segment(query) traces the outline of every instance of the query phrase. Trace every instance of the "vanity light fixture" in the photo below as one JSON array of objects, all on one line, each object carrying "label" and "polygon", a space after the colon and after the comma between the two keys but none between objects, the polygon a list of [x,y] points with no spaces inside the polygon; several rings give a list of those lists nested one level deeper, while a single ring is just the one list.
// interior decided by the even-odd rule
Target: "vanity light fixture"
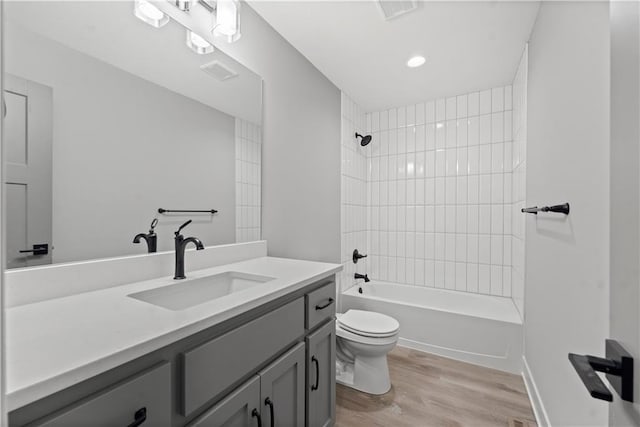
[{"label": "vanity light fixture", "polygon": [[184,12],[188,12],[190,9],[190,5],[191,1],[189,0],[175,0],[174,3],[177,8]]},{"label": "vanity light fixture", "polygon": [[208,54],[214,52],[214,47],[208,42],[203,38],[197,34],[189,30],[186,30],[186,43],[188,47],[196,53],[200,55]]},{"label": "vanity light fixture", "polygon": [[167,15],[161,11],[149,1],[145,0],[135,0],[134,5],[134,14],[137,18],[154,27],[159,28],[163,26],[168,23],[170,19],[168,15]]},{"label": "vanity light fixture", "polygon": [[240,37],[240,21],[239,17],[240,11],[240,3],[236,0],[218,0],[216,6],[216,22],[213,31],[214,35],[226,36],[229,42],[236,42]]},{"label": "vanity light fixture", "polygon": [[426,61],[425,57],[421,56],[417,55],[419,56],[414,56],[410,58],[407,62],[407,66],[411,68],[415,68],[423,65]]}]

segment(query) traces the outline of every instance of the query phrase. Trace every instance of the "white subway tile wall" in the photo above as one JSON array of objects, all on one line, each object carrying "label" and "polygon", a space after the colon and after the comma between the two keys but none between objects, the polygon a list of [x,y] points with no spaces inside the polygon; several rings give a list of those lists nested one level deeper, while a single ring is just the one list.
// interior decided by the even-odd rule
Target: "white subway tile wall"
[{"label": "white subway tile wall", "polygon": [[[514,149],[512,139],[512,86],[507,86],[366,114],[366,132],[373,134],[373,142],[363,150],[351,143],[343,149],[360,164],[364,155],[368,163],[366,180],[368,197],[365,215],[361,193],[362,175],[349,176],[357,185],[357,202],[346,195],[350,203],[357,203],[357,210],[350,220],[368,217],[367,233],[362,233],[362,223],[346,228],[363,237],[357,243],[368,242],[370,276],[375,279],[413,285],[426,286],[508,297],[512,297],[512,238]],[[359,167],[352,173],[358,173],[365,168]],[[351,243],[342,251],[352,250]]]},{"label": "white subway tile wall", "polygon": [[[357,272],[364,274],[368,273],[369,258],[361,259],[357,264],[353,264],[352,257],[353,252],[356,248],[363,254],[367,254],[367,152],[371,146],[361,147],[360,140],[355,138],[355,132],[365,134],[365,115],[363,110],[344,93],[342,93],[341,100],[342,121],[341,159],[341,261],[344,267],[339,279],[339,289],[345,290],[355,284],[354,275]],[[388,127],[388,117],[383,114],[379,119]]]},{"label": "white subway tile wall", "polygon": [[525,207],[526,199],[526,157],[527,135],[527,86],[528,48],[525,48],[513,83],[513,150],[512,154],[513,180],[512,192],[513,210],[512,247],[512,298],[522,317],[524,317],[525,237],[525,215],[520,212],[521,208]]},{"label": "white subway tile wall", "polygon": [[260,240],[261,238],[261,127],[257,125],[235,117],[235,172],[236,194],[236,243]]}]

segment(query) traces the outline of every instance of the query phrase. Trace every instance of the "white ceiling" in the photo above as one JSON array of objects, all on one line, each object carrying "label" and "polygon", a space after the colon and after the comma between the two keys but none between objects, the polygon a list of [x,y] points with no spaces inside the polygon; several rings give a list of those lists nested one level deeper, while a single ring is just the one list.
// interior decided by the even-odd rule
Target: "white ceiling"
[{"label": "white ceiling", "polygon": [[[539,2],[517,1],[421,2],[417,10],[386,22],[377,3],[373,1],[310,1],[278,2],[255,0],[249,3],[254,9],[337,86],[348,94],[367,111],[375,111],[445,96],[449,96],[507,84],[512,81],[525,44],[528,39],[539,8]],[[419,54],[427,57],[426,65],[416,69],[409,69],[405,63],[410,57]]]},{"label": "white ceiling", "polygon": [[[186,36],[185,29],[173,20],[160,29],[154,28],[133,17],[133,1],[6,1],[4,15],[8,23],[41,35],[121,69],[231,115],[257,123],[261,123],[262,78],[219,50],[207,55],[198,55],[189,50],[185,44]],[[238,76],[222,82],[201,71],[199,67],[214,60],[218,60],[238,72]],[[7,37],[6,44],[12,43],[11,39]]]}]

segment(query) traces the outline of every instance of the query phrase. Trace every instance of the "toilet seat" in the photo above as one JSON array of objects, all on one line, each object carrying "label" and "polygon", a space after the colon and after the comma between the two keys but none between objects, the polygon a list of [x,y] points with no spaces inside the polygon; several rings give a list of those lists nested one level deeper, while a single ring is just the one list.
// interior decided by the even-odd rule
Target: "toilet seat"
[{"label": "toilet seat", "polygon": [[385,337],[370,337],[357,334],[347,330],[343,328],[340,324],[336,323],[336,333],[337,337],[350,341],[357,343],[374,346],[384,346],[396,343],[398,339],[399,333],[397,332],[391,336]]},{"label": "toilet seat", "polygon": [[345,313],[337,316],[337,326],[345,331],[362,337],[373,338],[383,338],[394,337],[399,332],[399,324],[397,320],[389,316],[379,313],[369,311],[357,310],[349,310]]}]

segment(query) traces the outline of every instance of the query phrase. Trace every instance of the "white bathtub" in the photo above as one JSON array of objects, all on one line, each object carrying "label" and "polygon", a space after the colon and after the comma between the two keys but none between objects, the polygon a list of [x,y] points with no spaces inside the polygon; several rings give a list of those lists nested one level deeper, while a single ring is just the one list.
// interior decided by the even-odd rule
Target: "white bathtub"
[{"label": "white bathtub", "polygon": [[[399,345],[416,349],[471,363],[514,373],[521,373],[522,347],[522,320],[511,298],[489,296],[424,287],[401,285],[385,282],[371,281],[371,282],[350,288],[341,295],[341,310],[357,309],[374,311],[389,315],[398,320],[400,324],[400,334]],[[360,286],[363,291],[362,295],[357,291]]]}]

